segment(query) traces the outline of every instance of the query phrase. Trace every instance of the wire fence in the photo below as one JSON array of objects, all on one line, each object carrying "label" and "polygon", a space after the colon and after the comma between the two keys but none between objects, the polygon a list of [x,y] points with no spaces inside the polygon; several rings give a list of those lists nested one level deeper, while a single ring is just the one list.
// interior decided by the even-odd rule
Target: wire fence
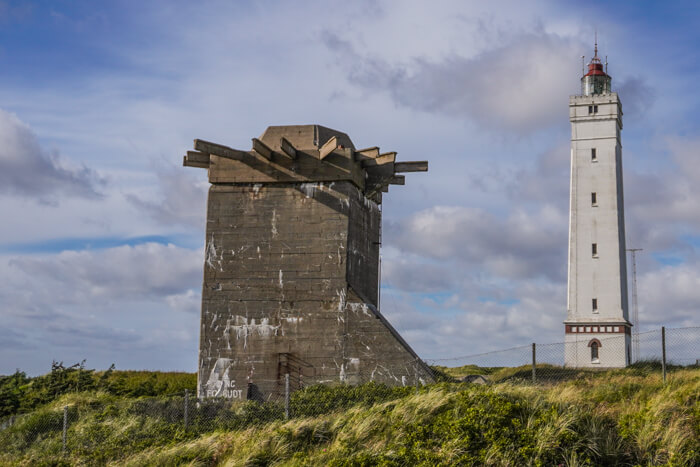
[{"label": "wire fence", "polygon": [[448,376],[456,377],[465,381],[497,382],[507,380],[529,380],[534,383],[550,383],[584,376],[593,372],[607,371],[627,367],[654,367],[666,379],[668,369],[700,365],[700,327],[691,327],[671,329],[665,328],[631,335],[622,333],[606,336],[602,326],[582,330],[575,334],[568,334],[565,342],[541,344],[537,343],[484,353],[451,358],[425,360],[431,367]]},{"label": "wire fence", "polygon": [[[263,398],[256,398],[253,391],[248,391],[250,400],[235,400],[224,398],[198,398],[188,392],[157,397],[126,399],[105,395],[61,407],[48,406],[29,413],[0,420],[0,453],[22,452],[39,446],[42,452],[58,454],[69,452],[79,455],[95,455],[111,446],[115,449],[132,444],[149,433],[143,440],[156,438],[164,441],[222,430],[238,430],[293,418],[316,417],[358,406],[366,406],[414,394],[431,382],[419,377],[397,380],[395,386],[374,383],[374,373],[358,373],[350,385],[323,378],[308,377],[294,380],[288,373],[279,379],[255,383],[275,383],[281,390],[269,393]],[[700,357],[700,326],[676,329],[662,329],[630,336],[626,335],[595,339],[599,346],[597,350],[590,349],[590,336],[558,343],[535,344],[468,356],[427,361],[432,370],[432,381],[458,381],[481,384],[491,384],[505,381],[532,384],[548,384],[617,369],[606,365],[606,361],[623,362],[619,367],[636,366],[672,379],[674,371],[682,367],[698,366]],[[639,354],[630,356],[626,352],[637,347]],[[638,342],[638,346],[627,345]]]}]

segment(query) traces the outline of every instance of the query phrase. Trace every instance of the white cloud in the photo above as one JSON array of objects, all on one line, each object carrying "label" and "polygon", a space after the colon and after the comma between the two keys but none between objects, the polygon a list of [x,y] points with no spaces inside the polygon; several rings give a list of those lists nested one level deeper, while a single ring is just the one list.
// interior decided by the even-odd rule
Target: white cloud
[{"label": "white cloud", "polygon": [[186,291],[187,292],[166,296],[165,299],[169,306],[174,310],[180,312],[184,312],[198,314],[200,310],[201,302],[201,294],[199,291],[195,292],[192,288]]},{"label": "white cloud", "polygon": [[114,361],[121,368],[184,369],[195,368],[199,302],[203,252],[153,243],[93,251],[67,251],[56,254],[23,256],[10,259],[3,257],[0,263],[0,279],[4,285],[0,289],[0,321],[11,324],[10,328],[0,332],[0,340],[13,344],[3,349],[3,360],[0,364],[0,373],[12,371],[17,365],[33,374],[45,371],[52,359],[74,362],[87,358],[91,366],[105,368]]},{"label": "white cloud", "polygon": [[640,275],[638,283],[640,322],[644,329],[651,327],[657,328],[663,325],[676,327],[689,326],[697,326],[700,307],[700,261],[694,256],[693,259],[683,264],[671,266],[665,266],[657,270],[653,270]]},{"label": "white cloud", "polygon": [[53,302],[74,303],[97,303],[103,298],[130,300],[146,297],[163,297],[184,292],[194,285],[201,283],[202,252],[156,243],[147,243],[134,246],[124,246],[103,250],[65,251],[55,255],[35,257],[31,256],[17,257],[9,261],[9,266],[22,272],[27,279],[27,286],[32,288],[36,300],[45,300],[46,305]]},{"label": "white cloud", "polygon": [[177,167],[167,163],[164,163],[154,169],[158,180],[158,200],[147,200],[144,196],[132,193],[126,195],[128,200],[134,207],[147,213],[157,222],[167,226],[178,225],[183,225],[200,229],[205,225],[207,183],[196,177],[188,170],[183,167]]},{"label": "white cloud", "polygon": [[0,192],[35,198],[47,203],[55,204],[58,197],[65,195],[92,198],[101,197],[97,189],[102,182],[95,172],[85,166],[79,167],[71,167],[55,153],[49,153],[42,149],[33,131],[15,115],[0,109]]},{"label": "white cloud", "polygon": [[392,245],[408,252],[443,261],[459,260],[476,268],[482,268],[500,277],[519,278],[544,276],[559,279],[564,271],[568,224],[567,216],[552,206],[544,205],[532,214],[520,209],[513,209],[505,220],[477,208],[454,206],[439,206],[421,211],[397,224],[389,226]]},{"label": "white cloud", "polygon": [[456,54],[439,61],[417,58],[406,64],[395,64],[379,58],[363,56],[354,49],[350,42],[333,33],[325,32],[324,39],[326,45],[340,56],[339,62],[347,67],[349,81],[363,88],[387,91],[395,102],[412,109],[462,118],[468,118],[487,128],[526,133],[560,123],[566,118],[565,107],[562,103],[562,96],[567,96],[576,90],[576,81],[561,79],[577,69],[577,61],[583,46],[572,39],[539,31],[512,37],[508,44],[486,50],[472,57],[464,57]]}]

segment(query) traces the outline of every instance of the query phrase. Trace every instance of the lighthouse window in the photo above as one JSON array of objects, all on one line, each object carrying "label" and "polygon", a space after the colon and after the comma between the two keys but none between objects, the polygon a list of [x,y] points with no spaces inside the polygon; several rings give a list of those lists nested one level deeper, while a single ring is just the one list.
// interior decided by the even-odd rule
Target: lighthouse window
[{"label": "lighthouse window", "polygon": [[593,298],[592,301],[592,311],[595,313],[599,312],[598,311],[598,303],[597,298]]},{"label": "lighthouse window", "polygon": [[592,243],[592,255],[593,257],[597,257],[598,255],[597,243]]},{"label": "lighthouse window", "polygon": [[593,113],[598,113],[598,105],[594,105],[593,108]]},{"label": "lighthouse window", "polygon": [[598,342],[594,341],[592,341],[590,345],[591,349],[591,360],[595,362],[599,359],[599,346]]},{"label": "lighthouse window", "polygon": [[594,106],[590,105],[588,107],[588,113],[591,114],[593,113],[593,107]]},{"label": "lighthouse window", "polygon": [[591,195],[591,204],[594,206],[598,205],[597,204],[597,196],[596,192],[592,192]]},{"label": "lighthouse window", "polygon": [[591,151],[591,161],[597,161],[597,153],[596,148],[592,148]]}]

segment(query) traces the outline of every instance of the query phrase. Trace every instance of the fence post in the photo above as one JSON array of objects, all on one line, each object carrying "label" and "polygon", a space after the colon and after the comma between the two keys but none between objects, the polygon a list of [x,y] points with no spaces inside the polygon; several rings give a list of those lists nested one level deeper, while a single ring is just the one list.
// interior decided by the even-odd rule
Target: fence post
[{"label": "fence post", "polygon": [[665,332],[665,327],[662,326],[661,330],[662,346],[662,368],[663,382],[665,385],[666,381],[666,353]]},{"label": "fence post", "polygon": [[189,400],[189,394],[188,389],[185,389],[184,396],[184,413],[183,417],[184,421],[184,430],[187,431],[188,427],[188,422],[189,422],[188,418]]},{"label": "fence post", "polygon": [[62,441],[62,453],[65,454],[66,448],[67,435],[68,419],[68,406],[64,406],[63,411],[63,420]]},{"label": "fence post", "polygon": [[536,343],[532,343],[532,382],[536,384]]},{"label": "fence post", "polygon": [[285,375],[285,419],[289,420],[289,412],[290,392],[290,382],[289,375],[287,372]]}]

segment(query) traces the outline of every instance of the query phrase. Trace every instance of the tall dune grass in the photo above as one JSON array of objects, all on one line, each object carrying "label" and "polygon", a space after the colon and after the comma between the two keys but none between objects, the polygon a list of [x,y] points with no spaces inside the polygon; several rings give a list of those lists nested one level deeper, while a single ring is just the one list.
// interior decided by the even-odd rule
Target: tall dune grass
[{"label": "tall dune grass", "polygon": [[[655,370],[629,369],[607,372],[588,373],[567,382],[535,385],[504,376],[502,382],[484,386],[450,383],[441,383],[420,388],[387,388],[375,384],[358,387],[312,388],[295,396],[297,416],[286,422],[281,416],[264,420],[258,417],[266,412],[235,409],[251,416],[239,420],[234,428],[202,424],[185,431],[176,418],[141,416],[145,400],[101,392],[67,394],[25,416],[11,428],[0,433],[0,465],[52,465],[71,464],[233,466],[274,465],[326,465],[330,466],[397,465],[666,465],[687,466],[700,465],[700,369],[676,369],[665,384]],[[68,454],[62,455],[57,415],[65,404],[76,414],[69,431]],[[159,399],[157,403],[168,405],[167,399]]]}]

